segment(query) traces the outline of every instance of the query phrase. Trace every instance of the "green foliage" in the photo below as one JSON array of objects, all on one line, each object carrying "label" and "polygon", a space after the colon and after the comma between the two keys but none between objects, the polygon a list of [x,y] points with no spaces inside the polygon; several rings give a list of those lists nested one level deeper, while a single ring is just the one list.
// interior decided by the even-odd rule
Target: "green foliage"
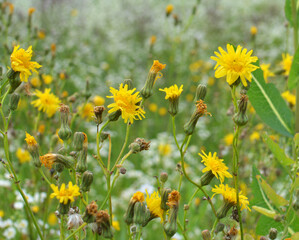
[{"label": "green foliage", "polygon": [[287,106],[285,102],[280,95],[278,90],[275,85],[270,83],[266,84],[263,77],[263,73],[261,69],[257,69],[253,74],[253,78],[248,94],[250,101],[257,113],[264,122],[272,128],[282,134],[286,136],[291,137],[293,131],[291,126],[292,120],[292,114],[290,110]]},{"label": "green foliage", "polygon": [[299,49],[298,47],[295,53],[291,67],[289,76],[288,81],[288,88],[291,90],[295,88],[298,83],[299,75]]}]

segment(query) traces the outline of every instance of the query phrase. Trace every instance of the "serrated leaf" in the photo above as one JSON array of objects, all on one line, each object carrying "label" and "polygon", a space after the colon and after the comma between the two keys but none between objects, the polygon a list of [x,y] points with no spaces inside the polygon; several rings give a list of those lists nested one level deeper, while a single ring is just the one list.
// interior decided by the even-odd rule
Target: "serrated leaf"
[{"label": "serrated leaf", "polygon": [[273,129],[286,136],[292,137],[293,131],[291,126],[293,115],[291,111],[288,107],[277,89],[274,84],[270,83],[266,84],[263,77],[263,71],[259,68],[252,73],[252,80],[250,88],[248,92],[249,99],[256,112],[263,121]]},{"label": "serrated leaf", "polygon": [[263,190],[267,196],[277,208],[281,207],[282,206],[288,205],[289,202],[285,199],[276,193],[274,189],[263,179],[262,179],[260,175],[257,175],[256,177],[260,183]]},{"label": "serrated leaf", "polygon": [[298,83],[299,79],[299,49],[298,47],[293,58],[293,60],[290,71],[288,81],[288,87],[291,91],[294,87],[295,88]]},{"label": "serrated leaf", "polygon": [[252,206],[252,210],[253,209],[258,212],[264,215],[273,219],[275,219],[273,218],[277,215],[274,211],[266,209],[262,207],[254,206]]},{"label": "serrated leaf", "polygon": [[279,162],[281,164],[284,166],[287,166],[292,164],[295,162],[292,159],[287,157],[283,149],[280,148],[278,144],[273,141],[268,135],[264,134],[263,137],[264,140],[268,147],[274,155],[275,157]]}]

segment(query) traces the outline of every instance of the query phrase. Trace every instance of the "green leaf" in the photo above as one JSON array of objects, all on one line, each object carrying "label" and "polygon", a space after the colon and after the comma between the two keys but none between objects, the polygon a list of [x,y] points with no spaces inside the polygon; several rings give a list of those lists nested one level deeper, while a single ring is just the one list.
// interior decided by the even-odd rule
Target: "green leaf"
[{"label": "green leaf", "polygon": [[278,144],[273,141],[268,135],[264,134],[263,137],[264,140],[268,147],[274,155],[275,157],[279,162],[281,164],[284,166],[287,166],[293,164],[294,162],[293,160],[287,157],[283,149],[280,148]]},{"label": "green leaf", "polygon": [[290,71],[288,81],[288,87],[290,90],[294,88],[295,88],[298,83],[299,77],[299,48],[297,48],[297,49],[294,56]]},{"label": "green leaf", "polygon": [[291,27],[293,25],[292,12],[292,7],[291,0],[286,0],[285,3],[285,16],[288,21]]},{"label": "green leaf", "polygon": [[252,206],[252,210],[253,209],[258,212],[264,215],[273,219],[275,219],[273,218],[277,215],[276,212],[275,212],[271,210],[266,209],[261,207],[256,206]]},{"label": "green leaf", "polygon": [[256,176],[260,175],[260,173],[254,165],[252,167],[252,178],[251,176],[252,181],[251,183],[252,195],[254,196],[252,200],[250,200],[250,206],[257,205],[264,208],[269,208],[268,204],[265,200],[266,196],[264,196],[264,195],[261,188],[260,189],[260,185],[256,177]]},{"label": "green leaf", "polygon": [[257,223],[256,232],[257,235],[264,235],[264,236],[268,235],[270,228],[276,228],[279,232],[283,231],[284,227],[281,222],[277,222],[271,218],[267,217],[263,215],[262,215],[258,221]]},{"label": "green leaf", "polygon": [[262,179],[260,175],[257,175],[256,177],[260,183],[263,190],[267,196],[277,208],[288,204],[288,201],[276,193],[274,189],[263,179]]},{"label": "green leaf", "polygon": [[277,89],[274,84],[270,83],[266,84],[263,77],[263,73],[261,69],[258,69],[252,73],[252,80],[250,88],[248,94],[250,101],[256,112],[263,121],[272,128],[285,136],[292,137],[293,132],[291,126],[293,115],[291,111],[288,107]]}]

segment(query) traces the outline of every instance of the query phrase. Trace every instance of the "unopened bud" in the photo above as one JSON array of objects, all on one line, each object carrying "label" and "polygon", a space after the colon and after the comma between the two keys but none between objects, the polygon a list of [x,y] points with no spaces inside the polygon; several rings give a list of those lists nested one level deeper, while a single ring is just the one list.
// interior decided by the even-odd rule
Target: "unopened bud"
[{"label": "unopened bud", "polygon": [[260,240],[268,240],[268,238],[264,236],[262,236],[261,235]]},{"label": "unopened bud", "polygon": [[216,227],[215,232],[216,234],[223,231],[225,226],[223,223],[218,223]]},{"label": "unopened bud", "polygon": [[165,211],[169,209],[169,206],[167,205],[168,197],[169,193],[171,193],[171,189],[169,188],[164,188],[163,190],[162,188],[161,197],[161,206],[160,204],[161,209],[163,209]]},{"label": "unopened bud", "polygon": [[83,190],[81,191],[86,192],[90,190],[90,187],[93,181],[93,173],[89,171],[85,171],[83,174],[82,179],[82,184],[81,182],[80,190]]},{"label": "unopened bud", "polygon": [[271,228],[269,234],[269,238],[272,240],[276,239],[278,233],[277,229],[273,228]]},{"label": "unopened bud", "polygon": [[10,97],[9,108],[10,111],[13,111],[17,109],[19,103],[20,97],[21,96],[17,93],[13,93]]},{"label": "unopened bud", "polygon": [[58,136],[64,141],[69,139],[71,136],[72,132],[68,124],[69,108],[67,105],[62,104],[59,110],[60,111],[61,121],[61,127],[58,132]]},{"label": "unopened bud", "polygon": [[94,108],[94,112],[96,120],[97,125],[98,124],[101,124],[103,122],[102,117],[103,113],[105,109],[105,107],[103,106],[97,106],[95,107]]},{"label": "unopened bud", "polygon": [[240,100],[239,101],[238,108],[238,112],[234,115],[233,119],[235,123],[239,126],[243,126],[248,122],[248,118],[246,114],[247,105],[248,99],[247,95],[242,95]]},{"label": "unopened bud", "polygon": [[168,174],[166,172],[162,172],[160,175],[160,180],[163,184],[164,183],[168,180]]},{"label": "unopened bud", "polygon": [[83,147],[84,137],[84,133],[80,132],[76,132],[74,135],[73,143],[74,149],[74,150],[79,151],[81,151]]},{"label": "unopened bud", "polygon": [[126,169],[122,167],[122,168],[119,169],[119,172],[124,175],[125,173],[126,175]]},{"label": "unopened bud", "polygon": [[196,103],[196,102],[200,100],[204,100],[207,92],[207,87],[205,85],[201,84],[200,83],[197,87],[195,96],[194,101],[195,105]]},{"label": "unopened bud", "polygon": [[121,115],[121,110],[117,110],[117,111],[109,113],[107,116],[110,122],[111,121],[117,121]]},{"label": "unopened bud", "polygon": [[108,138],[109,134],[108,132],[101,132],[100,137],[100,141],[103,142]]},{"label": "unopened bud", "polygon": [[133,81],[130,79],[125,79],[124,81],[124,85],[128,85],[128,90],[132,90],[134,88],[133,85]]},{"label": "unopened bud", "polygon": [[211,235],[209,230],[203,230],[202,232],[202,236],[203,240],[211,240]]}]

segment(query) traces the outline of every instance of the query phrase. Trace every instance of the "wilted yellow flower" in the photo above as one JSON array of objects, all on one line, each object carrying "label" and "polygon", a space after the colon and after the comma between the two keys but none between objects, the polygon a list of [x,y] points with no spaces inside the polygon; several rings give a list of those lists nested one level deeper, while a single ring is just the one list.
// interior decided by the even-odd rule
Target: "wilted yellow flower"
[{"label": "wilted yellow flower", "polygon": [[227,146],[228,146],[232,145],[233,141],[234,135],[233,133],[231,133],[227,134],[224,138],[224,141]]},{"label": "wilted yellow flower", "polygon": [[159,195],[158,190],[157,192],[153,192],[149,197],[149,195],[146,189],[146,195],[147,195],[146,199],[146,203],[149,210],[152,216],[157,217],[159,217],[161,219],[161,223],[163,220],[163,210],[161,208],[161,197]]},{"label": "wilted yellow flower", "polygon": [[52,83],[53,79],[54,78],[50,75],[43,74],[42,76],[44,83],[48,85]]},{"label": "wilted yellow flower", "polygon": [[51,93],[50,94],[51,90],[50,88],[46,88],[44,92],[38,91],[40,90],[35,90],[35,94],[38,98],[38,99],[31,102],[31,103],[34,107],[38,108],[39,111],[42,111],[46,113],[48,117],[52,117],[55,114],[59,107],[60,101],[58,97]]},{"label": "wilted yellow flower", "polygon": [[177,206],[178,206],[179,201],[181,197],[180,193],[178,191],[174,190],[170,193],[169,192],[168,199],[168,200],[166,204],[171,208]]},{"label": "wilted yellow flower", "polygon": [[11,66],[14,71],[20,73],[20,77],[21,81],[26,82],[28,81],[28,77],[33,73],[30,72],[34,72],[38,73],[36,69],[43,67],[41,65],[36,62],[30,61],[32,57],[32,46],[28,47],[28,49],[26,50],[22,49],[24,48],[19,49],[20,45],[16,46],[15,45],[13,52],[10,57],[11,61]]},{"label": "wilted yellow flower", "polygon": [[275,74],[269,70],[270,66],[270,64],[260,64],[261,69],[263,72],[263,76],[266,83],[268,82],[268,77],[276,76],[275,75]]},{"label": "wilted yellow flower", "polygon": [[55,163],[53,162],[57,159],[57,155],[52,153],[47,153],[49,154],[46,154],[42,156],[40,156],[40,161],[46,168],[51,169],[53,164]]},{"label": "wilted yellow flower", "polygon": [[135,120],[140,120],[146,116],[144,116],[145,112],[138,104],[143,99],[139,96],[139,92],[133,92],[137,89],[128,90],[128,85],[123,86],[123,84],[120,84],[119,90],[115,89],[112,87],[110,87],[110,92],[114,95],[112,96],[107,96],[107,98],[114,98],[114,103],[108,105],[108,108],[112,108],[107,112],[110,113],[115,112],[119,110],[121,110],[122,118],[123,118],[125,123],[129,120],[131,124]]},{"label": "wilted yellow flower", "polygon": [[37,145],[37,143],[34,137],[29,134],[26,132],[26,136],[25,141],[27,142],[28,146],[32,146]]},{"label": "wilted yellow flower", "polygon": [[281,96],[288,102],[292,105],[294,105],[292,106],[296,105],[296,95],[292,94],[290,91],[286,91],[282,93]]},{"label": "wilted yellow flower", "polygon": [[171,4],[168,4],[170,5],[167,5],[165,11],[167,16],[169,16],[172,12],[174,8],[175,7]]},{"label": "wilted yellow flower", "polygon": [[14,5],[12,3],[8,2],[3,2],[2,4],[2,8],[10,7],[9,8],[9,14],[12,15],[14,11]]},{"label": "wilted yellow flower", "polygon": [[227,53],[220,47],[218,49],[220,53],[215,51],[214,54],[218,57],[212,56],[211,59],[217,62],[217,63],[214,69],[216,69],[215,74],[215,78],[220,78],[226,76],[226,80],[230,86],[240,78],[241,82],[246,88],[247,84],[247,79],[250,83],[252,78],[251,72],[255,71],[259,67],[252,64],[251,63],[255,62],[259,59],[255,56],[251,57],[252,51],[251,49],[248,53],[246,48],[242,49],[242,48],[239,44],[235,52],[233,45],[227,44]]},{"label": "wilted yellow flower", "polygon": [[19,148],[18,148],[16,152],[16,155],[20,162],[21,163],[29,162],[31,159],[30,153],[26,150]]},{"label": "wilted yellow flower", "polygon": [[183,85],[180,86],[180,88],[175,84],[173,85],[168,88],[161,89],[161,88],[158,90],[163,91],[166,93],[165,99],[168,99],[173,100],[179,98],[179,97],[181,94],[183,90]]},{"label": "wilted yellow flower", "polygon": [[46,37],[46,35],[45,31],[41,30],[39,30],[37,34],[38,38],[42,40]]},{"label": "wilted yellow flower", "polygon": [[[235,206],[236,204],[237,206],[236,191],[235,189],[230,187],[227,185],[220,184],[219,186],[215,186],[215,188],[212,188],[212,192],[216,193],[212,196],[212,198],[217,194],[221,194],[226,202],[230,203]],[[250,211],[248,198],[246,196],[242,195],[242,193],[240,190],[239,197],[239,198],[241,210],[246,209],[247,209]]]},{"label": "wilted yellow flower", "polygon": [[64,98],[68,97],[69,93],[67,91],[63,91],[61,95],[62,98]]},{"label": "wilted yellow flower", "polygon": [[71,181],[68,184],[68,188],[66,188],[65,183],[62,184],[59,190],[58,186],[53,185],[55,184],[51,184],[51,187],[54,192],[49,196],[52,198],[56,197],[59,201],[61,203],[66,204],[69,202],[74,202],[74,197],[78,196],[80,195],[79,191],[79,187],[75,184],[74,186]]},{"label": "wilted yellow flower", "polygon": [[100,106],[104,105],[105,101],[106,100],[102,97],[97,95],[97,96],[94,97],[93,100],[95,106]]},{"label": "wilted yellow flower", "polygon": [[158,108],[157,104],[153,103],[149,104],[149,110],[152,112],[156,112]]},{"label": "wilted yellow flower", "polygon": [[91,121],[93,119],[94,113],[94,107],[92,103],[88,103],[81,105],[78,107],[78,111],[81,117],[82,118],[88,121]]},{"label": "wilted yellow flower", "polygon": [[57,223],[57,217],[54,213],[50,213],[48,217],[48,221],[49,225],[53,226],[54,225]]},{"label": "wilted yellow flower", "polygon": [[39,78],[40,77],[33,77],[30,81],[31,85],[36,88],[41,86],[41,82]]},{"label": "wilted yellow flower", "polygon": [[52,55],[55,55],[56,51],[56,44],[54,43],[52,43],[50,47]]},{"label": "wilted yellow flower", "polygon": [[260,134],[256,131],[254,131],[250,136],[249,138],[251,142],[254,142],[260,139]]},{"label": "wilted yellow flower", "polygon": [[43,134],[45,130],[45,126],[46,125],[42,124],[40,126],[39,124],[38,131],[40,134]]},{"label": "wilted yellow flower", "polygon": [[255,26],[251,26],[250,31],[251,35],[256,35],[258,31],[257,27]]},{"label": "wilted yellow flower", "polygon": [[202,170],[203,173],[211,171],[216,178],[220,180],[221,184],[224,181],[225,177],[228,178],[232,178],[232,176],[228,171],[227,172],[228,168],[223,162],[225,160],[217,158],[217,154],[216,151],[213,155],[211,154],[213,153],[209,152],[208,156],[203,150],[201,155],[201,153],[197,153],[202,157],[202,161],[206,167]]},{"label": "wilted yellow flower", "polygon": [[28,13],[30,17],[33,13],[34,13],[36,9],[32,7],[30,9],[29,7]]},{"label": "wilted yellow flower", "polygon": [[167,109],[165,107],[161,107],[161,109],[160,107],[158,112],[160,116],[165,116],[167,113]]},{"label": "wilted yellow flower", "polygon": [[160,155],[165,156],[169,155],[171,151],[171,145],[169,144],[160,144],[158,147],[158,148]]},{"label": "wilted yellow flower", "polygon": [[142,192],[138,191],[132,196],[131,201],[136,202],[144,202],[145,198],[144,200],[144,194]]},{"label": "wilted yellow flower", "polygon": [[282,59],[283,59],[281,63],[280,64],[285,72],[284,71],[284,75],[288,76],[290,72],[291,67],[293,59],[293,56],[289,55],[288,53],[286,54],[283,53],[282,55]]},{"label": "wilted yellow flower", "polygon": [[154,45],[156,42],[157,37],[154,35],[152,35],[150,39],[150,45]]}]

